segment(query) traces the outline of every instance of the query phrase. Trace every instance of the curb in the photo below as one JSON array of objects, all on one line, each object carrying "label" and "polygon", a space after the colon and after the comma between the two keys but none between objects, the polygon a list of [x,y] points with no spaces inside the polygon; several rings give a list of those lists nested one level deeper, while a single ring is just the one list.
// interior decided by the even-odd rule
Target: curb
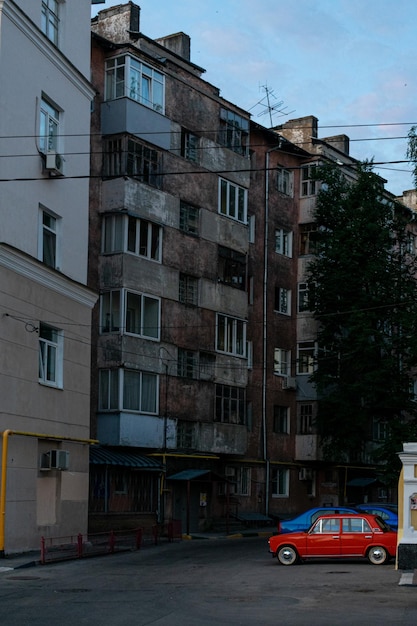
[{"label": "curb", "polygon": [[399,586],[402,586],[417,587],[417,570],[411,570],[409,571],[403,571],[399,582]]},{"label": "curb", "polygon": [[275,532],[263,531],[245,531],[226,535],[212,535],[208,534],[206,535],[192,534],[194,535],[183,534],[182,537],[183,540],[203,540],[236,539],[256,537],[264,537],[266,538],[272,536]]}]

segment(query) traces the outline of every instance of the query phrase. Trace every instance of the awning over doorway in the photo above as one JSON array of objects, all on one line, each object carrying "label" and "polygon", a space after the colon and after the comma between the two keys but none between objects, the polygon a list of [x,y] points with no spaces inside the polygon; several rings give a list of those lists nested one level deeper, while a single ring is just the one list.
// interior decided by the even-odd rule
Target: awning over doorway
[{"label": "awning over doorway", "polygon": [[109,465],[127,467],[149,471],[162,471],[162,466],[156,459],[139,454],[133,451],[123,451],[108,449],[108,448],[92,446],[90,449],[90,464],[97,465]]},{"label": "awning over doorway", "polygon": [[354,478],[347,482],[347,486],[350,487],[365,487],[378,481],[374,478],[365,477],[361,477],[363,478]]},{"label": "awning over doorway", "polygon": [[208,469],[188,469],[179,472],[171,476],[167,477],[167,480],[176,480],[183,481],[196,480],[198,479],[211,481],[212,480],[216,480],[226,482],[228,482],[228,479],[215,473]]}]

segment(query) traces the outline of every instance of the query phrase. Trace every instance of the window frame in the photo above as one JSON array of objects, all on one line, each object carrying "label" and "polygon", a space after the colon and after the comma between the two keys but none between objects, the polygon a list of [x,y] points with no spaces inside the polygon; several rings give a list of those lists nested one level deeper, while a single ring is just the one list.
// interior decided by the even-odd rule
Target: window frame
[{"label": "window frame", "polygon": [[165,75],[157,69],[145,63],[141,60],[129,54],[122,54],[106,60],[104,70],[105,78],[104,97],[105,101],[115,100],[121,98],[126,97],[148,108],[164,115],[165,113]]},{"label": "window frame", "polygon": [[199,288],[199,279],[194,276],[180,272],[179,277],[179,285],[178,298],[180,303],[190,306],[198,306]]},{"label": "window frame", "polygon": [[220,144],[230,149],[234,152],[244,157],[249,156],[249,120],[245,118],[237,113],[223,107],[221,107],[220,112],[219,129],[218,140]]},{"label": "window frame", "polygon": [[242,253],[221,245],[218,245],[218,256],[217,260],[218,268],[218,278],[219,282],[246,292],[247,289],[246,281],[247,267],[247,259],[246,255]]},{"label": "window frame", "polygon": [[[123,288],[121,289],[112,289],[103,291],[100,295],[100,324],[99,329],[101,335],[114,334],[133,336],[152,341],[160,341],[161,299],[142,292],[137,292],[133,290]],[[134,304],[133,300],[137,299],[139,303],[137,307],[129,306],[129,297],[132,301],[131,304]],[[148,316],[155,316],[157,310],[155,322],[149,325]],[[129,311],[136,311],[140,318],[131,315],[129,316]],[[111,322],[109,325],[104,315],[108,316]],[[135,329],[138,328],[139,332],[132,331],[132,324]],[[155,332],[151,333],[145,331],[152,328]],[[118,320],[119,324],[113,322],[113,319]]]},{"label": "window frame", "polygon": [[58,153],[59,149],[61,117],[62,111],[48,99],[46,95],[42,94],[39,107],[39,151],[45,155],[51,152],[55,152]]},{"label": "window frame", "polygon": [[303,282],[299,282],[297,288],[298,295],[297,302],[297,313],[303,313],[310,312],[309,301],[309,284],[305,281]]},{"label": "window frame", "polygon": [[285,467],[278,467],[276,468],[272,468],[271,485],[271,494],[273,498],[289,498],[289,486],[290,470]]},{"label": "window frame", "polygon": [[284,195],[289,197],[293,197],[294,183],[293,185],[294,176],[293,172],[285,168],[277,168],[276,173],[277,173],[276,180],[276,187],[278,192]]},{"label": "window frame", "polygon": [[[139,257],[154,262],[161,263],[162,257],[162,239],[163,231],[162,226],[154,222],[130,215],[110,213],[102,215],[102,226],[101,253],[105,255],[109,254],[122,253],[132,254]],[[134,238],[134,251],[131,245],[132,240],[130,227],[136,220]],[[146,253],[142,253],[144,246],[146,246]]]},{"label": "window frame", "polygon": [[305,341],[297,343],[297,351],[296,374],[299,375],[309,375],[313,374],[316,366],[317,350],[317,344],[314,340],[312,341]]},{"label": "window frame", "polygon": [[57,47],[59,43],[60,27],[59,10],[60,12],[60,0],[42,0],[41,7],[41,30],[46,37]]},{"label": "window frame", "polygon": [[181,133],[181,149],[180,153],[182,157],[191,162],[198,164],[200,160],[200,137],[187,129],[182,128]]},{"label": "window frame", "polygon": [[218,192],[218,213],[240,223],[247,225],[247,214],[248,190],[224,178],[219,177]]},{"label": "window frame", "polygon": [[287,350],[282,348],[274,348],[274,374],[280,376],[286,377],[291,376],[291,350]]},{"label": "window frame", "polygon": [[289,258],[292,258],[293,254],[293,232],[290,230],[286,230],[282,228],[276,228],[274,236],[275,236],[275,244],[274,248],[276,253]]},{"label": "window frame", "polygon": [[[48,267],[58,270],[60,266],[60,258],[61,240],[60,236],[61,222],[61,218],[53,212],[40,205],[39,208],[39,226],[38,249],[38,259]],[[49,218],[53,224],[53,226],[45,223],[45,218]],[[51,260],[46,257],[53,255]]]},{"label": "window frame", "polygon": [[313,176],[313,172],[317,169],[318,165],[317,163],[312,163],[301,166],[300,179],[300,197],[307,197],[317,195],[319,187],[318,182]]},{"label": "window frame", "polygon": [[183,201],[180,201],[179,222],[179,230],[182,232],[195,237],[199,235],[199,217],[200,209],[195,206]]},{"label": "window frame", "polygon": [[[120,411],[139,414],[158,415],[159,411],[159,375],[154,373],[137,369],[123,368],[114,369],[108,368],[100,368],[99,374],[98,410],[104,412],[113,411]],[[127,380],[128,376],[132,378],[136,375],[139,381],[138,388],[129,401],[127,397]],[[144,382],[145,376],[153,380],[153,397],[146,398],[144,390]],[[104,391],[107,391],[108,402],[102,403]],[[152,409],[144,406],[146,401],[152,403]],[[136,400],[139,408],[132,408],[131,404]],[[108,378],[106,387],[102,387],[106,381],[104,379],[105,374]]]},{"label": "window frame", "polygon": [[290,434],[290,407],[282,405],[274,405],[273,410],[273,433],[282,435],[283,434],[287,435]]},{"label": "window frame", "polygon": [[274,310],[282,315],[291,316],[292,308],[292,294],[291,290],[283,287],[275,287],[275,295]]},{"label": "window frame", "polygon": [[216,350],[219,352],[243,358],[246,358],[246,342],[247,322],[243,319],[230,316],[220,313],[216,313]]},{"label": "window frame", "polygon": [[215,388],[215,402],[214,421],[217,422],[230,424],[245,425],[247,420],[246,405],[246,388],[216,383]]},{"label": "window frame", "polygon": [[[39,359],[38,375],[40,384],[58,388],[63,388],[63,364],[64,338],[62,330],[40,321],[39,326],[39,345],[38,349]],[[48,375],[48,371],[53,371],[53,376]],[[51,337],[44,336],[51,332]]]}]

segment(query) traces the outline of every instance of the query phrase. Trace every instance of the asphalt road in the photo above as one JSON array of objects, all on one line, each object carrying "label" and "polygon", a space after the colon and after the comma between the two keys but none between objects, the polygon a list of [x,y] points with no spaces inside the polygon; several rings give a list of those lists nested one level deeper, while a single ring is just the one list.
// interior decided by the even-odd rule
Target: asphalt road
[{"label": "asphalt road", "polygon": [[105,626],[184,626],[285,625],[292,626],[417,625],[417,587],[398,586],[401,574],[393,565],[375,566],[360,561],[338,562],[334,561],[314,562],[288,567],[278,565],[268,552],[266,538],[255,538],[187,541],[148,547],[139,551],[13,570],[0,574],[0,626],[81,626],[85,624]]}]

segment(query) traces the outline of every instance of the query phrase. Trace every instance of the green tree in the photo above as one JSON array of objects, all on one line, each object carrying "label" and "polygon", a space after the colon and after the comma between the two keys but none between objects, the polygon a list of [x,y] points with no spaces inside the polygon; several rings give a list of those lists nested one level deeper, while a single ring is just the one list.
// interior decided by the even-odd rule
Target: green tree
[{"label": "green tree", "polygon": [[354,460],[359,452],[370,451],[371,440],[382,439],[374,458],[384,466],[386,477],[396,481],[400,464],[397,454],[402,448],[401,442],[416,438],[416,409],[410,384],[410,374],[417,364],[417,305],[416,258],[409,250],[409,234],[406,230],[412,213],[402,205],[386,200],[381,179],[373,173],[371,163],[364,163],[358,167],[356,180],[347,180],[339,168],[332,166],[319,167],[317,176],[323,183],[317,199],[314,219],[317,225],[317,254],[309,269],[309,279],[311,308],[318,323],[318,346],[317,367],[312,379],[319,395],[317,426],[322,439],[324,453],[329,458]]},{"label": "green tree", "polygon": [[406,156],[414,163],[413,169],[413,173],[414,185],[417,189],[417,126],[412,126],[408,134],[408,144]]}]

